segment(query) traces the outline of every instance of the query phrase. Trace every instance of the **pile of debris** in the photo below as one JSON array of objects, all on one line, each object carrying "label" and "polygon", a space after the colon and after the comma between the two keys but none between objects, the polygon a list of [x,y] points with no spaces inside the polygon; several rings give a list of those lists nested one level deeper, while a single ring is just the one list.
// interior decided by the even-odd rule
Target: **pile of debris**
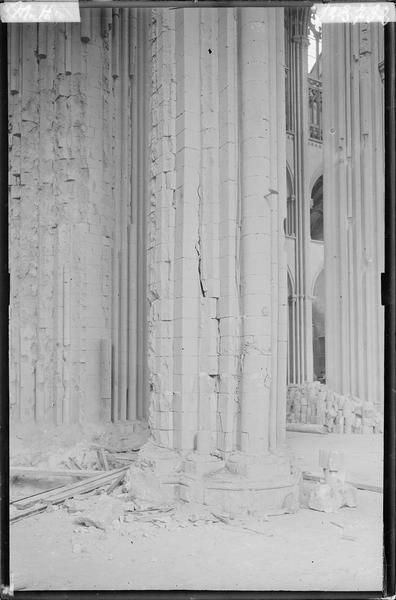
[{"label": "pile of debris", "polygon": [[382,416],[375,408],[372,402],[364,401],[351,395],[341,395],[330,390],[322,383],[317,381],[296,385],[289,385],[287,399],[287,423],[296,424],[315,424],[324,428],[326,432],[343,433],[382,433]]},{"label": "pile of debris", "polygon": [[[303,480],[305,480],[300,489],[300,505],[315,510],[325,512],[334,512],[343,507],[356,508],[357,504],[356,485],[353,485],[345,480],[345,461],[344,454],[341,452],[322,449],[319,454],[319,463],[322,469],[323,477],[309,477],[309,474],[304,473]],[[305,483],[310,480],[310,484]]]}]

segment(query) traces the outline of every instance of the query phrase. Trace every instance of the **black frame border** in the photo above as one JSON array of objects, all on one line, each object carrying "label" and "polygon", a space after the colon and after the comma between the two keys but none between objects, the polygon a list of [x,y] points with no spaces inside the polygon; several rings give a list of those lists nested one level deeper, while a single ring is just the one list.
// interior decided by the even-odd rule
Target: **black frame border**
[{"label": "black frame border", "polygon": [[[142,598],[146,600],[180,598],[191,600],[207,600],[223,596],[230,600],[244,600],[273,599],[279,600],[315,598],[325,600],[390,598],[395,596],[396,543],[395,530],[396,486],[395,468],[396,432],[396,256],[396,23],[387,23],[384,28],[385,114],[385,271],[382,277],[382,302],[385,314],[384,415],[384,488],[383,505],[384,517],[383,552],[383,591],[348,592],[298,591],[266,591],[248,592],[175,590],[171,591],[18,591],[10,590],[10,562],[9,558],[10,540],[9,511],[9,307],[10,288],[8,265],[8,74],[7,25],[1,22],[0,30],[0,291],[0,448],[0,596],[4,598],[13,596],[27,600],[56,598],[64,600],[70,597],[111,599]],[[251,6],[278,7],[293,6],[313,6],[312,0],[98,0],[79,0],[80,8],[131,7],[192,7]],[[341,0],[330,0],[332,5]],[[362,0],[349,0],[350,4]]]}]

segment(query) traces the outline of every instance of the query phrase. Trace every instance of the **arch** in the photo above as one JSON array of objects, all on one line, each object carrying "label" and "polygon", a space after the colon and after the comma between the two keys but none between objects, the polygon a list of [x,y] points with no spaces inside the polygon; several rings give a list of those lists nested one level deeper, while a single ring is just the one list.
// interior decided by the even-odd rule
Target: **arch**
[{"label": "arch", "polygon": [[290,284],[290,293],[293,294],[294,294],[295,290],[295,284],[294,277],[291,270],[289,264],[287,267],[287,273],[288,295],[289,293],[289,282]]},{"label": "arch", "polygon": [[286,174],[287,192],[288,196],[294,194],[294,179],[292,169],[290,166],[288,161],[286,161]]},{"label": "arch", "polygon": [[321,163],[320,165],[315,168],[310,177],[309,188],[311,190],[311,194],[314,187],[316,183],[322,176],[323,179],[323,167]]},{"label": "arch", "polygon": [[320,241],[324,241],[324,233],[323,210],[323,175],[321,175],[315,182],[311,192],[310,224],[310,234],[312,240]]},{"label": "arch", "polygon": [[287,200],[287,214],[285,224],[285,235],[291,237],[295,237],[296,233],[296,217],[295,200],[293,179],[290,168],[288,164],[286,164],[286,178]]},{"label": "arch", "polygon": [[315,288],[317,284],[318,279],[321,274],[324,273],[324,263],[321,263],[317,270],[312,279],[311,286],[311,296],[314,297],[315,295]]}]

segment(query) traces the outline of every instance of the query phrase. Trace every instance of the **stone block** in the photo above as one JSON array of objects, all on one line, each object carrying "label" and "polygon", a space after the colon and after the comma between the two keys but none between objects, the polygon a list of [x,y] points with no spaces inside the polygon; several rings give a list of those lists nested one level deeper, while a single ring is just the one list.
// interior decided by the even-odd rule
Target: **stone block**
[{"label": "stone block", "polygon": [[352,486],[347,484],[331,485],[327,483],[323,483],[315,486],[312,490],[309,497],[308,504],[309,508],[319,511],[329,513],[335,512],[339,509],[343,507],[355,508],[357,505],[357,498],[356,489]]},{"label": "stone block", "polygon": [[224,467],[224,464],[222,460],[216,457],[205,454],[199,454],[195,452],[188,455],[188,456],[183,462],[182,466],[183,472],[187,475],[191,477],[201,477],[207,474],[218,470]]}]

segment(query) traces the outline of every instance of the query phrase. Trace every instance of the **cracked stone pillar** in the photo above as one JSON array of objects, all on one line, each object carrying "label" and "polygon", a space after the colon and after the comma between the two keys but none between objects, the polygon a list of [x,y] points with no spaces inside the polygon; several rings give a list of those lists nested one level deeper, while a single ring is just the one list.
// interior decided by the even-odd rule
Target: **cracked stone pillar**
[{"label": "cracked stone pillar", "polygon": [[226,461],[229,480],[224,482],[221,475],[214,474],[206,486],[205,500],[209,503],[216,502],[231,510],[240,508],[243,502],[254,510],[282,504],[288,494],[295,495],[295,477],[292,472],[289,458],[283,447],[285,435],[287,285],[285,246],[283,223],[286,216],[285,137],[283,9],[241,9],[239,15],[240,131],[241,238],[240,245],[241,278],[240,283],[241,304],[240,405],[241,409],[239,450],[231,454]]},{"label": "cracked stone pillar", "polygon": [[383,269],[384,225],[384,192],[383,125],[381,69],[382,27],[375,24],[337,25],[323,27],[323,103],[324,157],[324,218],[326,286],[326,372],[328,387],[341,394],[350,394],[372,402],[380,409],[383,401],[383,312],[380,295],[380,274]]},{"label": "cracked stone pillar", "polygon": [[286,282],[283,220],[286,215],[285,164],[285,125],[283,55],[283,9],[246,9],[240,11],[241,138],[240,142],[241,162],[242,225],[241,234],[241,301],[242,307],[241,392],[241,450],[249,454],[261,454],[276,448],[281,415],[277,412],[285,397],[286,341]]},{"label": "cracked stone pillar", "polygon": [[223,8],[172,11],[155,10],[152,32],[153,68],[152,186],[148,258],[151,304],[149,357],[151,377],[150,424],[154,440],[184,457],[178,487],[179,497],[230,510],[251,509],[264,510],[270,506],[280,506],[288,494],[295,494],[295,476],[291,474],[290,461],[284,450],[285,431],[287,336],[287,282],[284,225],[286,214],[286,160],[283,9]]}]

